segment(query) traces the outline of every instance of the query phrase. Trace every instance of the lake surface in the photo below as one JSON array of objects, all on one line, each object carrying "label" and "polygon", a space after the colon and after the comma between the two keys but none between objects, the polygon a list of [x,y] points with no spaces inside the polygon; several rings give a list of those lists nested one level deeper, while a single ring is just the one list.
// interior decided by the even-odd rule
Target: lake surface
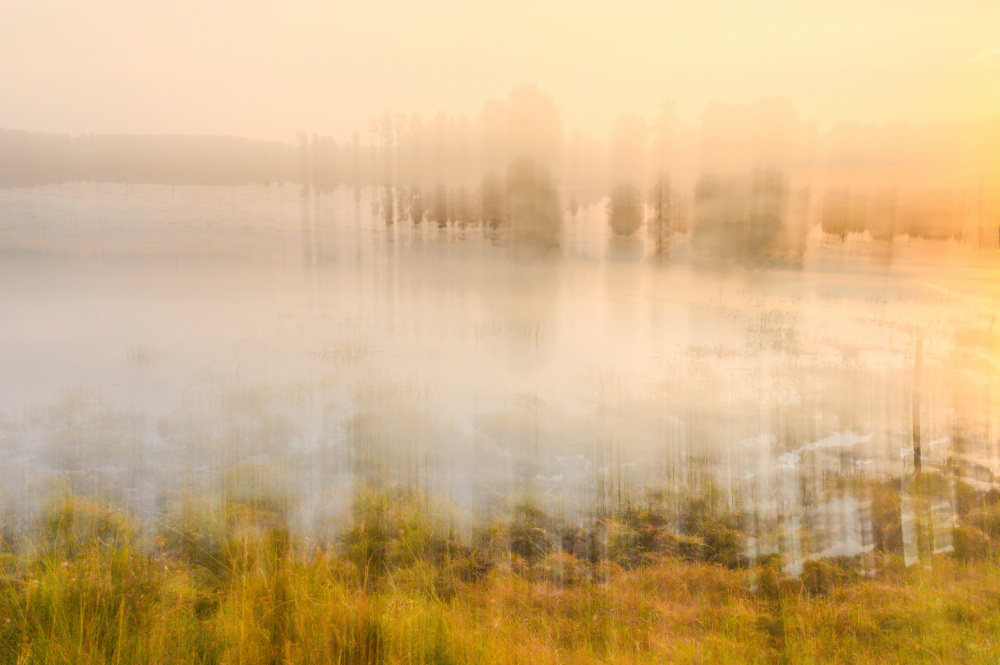
[{"label": "lake surface", "polygon": [[520,256],[489,230],[396,220],[387,226],[373,190],[304,196],[296,186],[196,187],[72,184],[0,191],[0,465],[7,506],[25,506],[57,486],[110,493],[139,511],[155,511],[164,491],[213,491],[233,477],[295,497],[300,526],[319,529],[342,513],[359,478],[413,484],[443,497],[466,514],[482,513],[510,496],[529,494],[570,515],[612,502],[638,500],[662,483],[677,489],[706,476],[725,490],[745,496],[772,495],[807,464],[898,475],[912,460],[913,396],[919,394],[919,417],[927,464],[940,464],[956,453],[993,465],[1000,449],[1000,256],[954,244],[900,239],[890,245],[856,237],[831,239],[814,230],[801,265],[758,269],[701,265],[685,237],[675,236],[669,257],[656,258],[644,236],[629,242],[609,238],[603,205],[564,216],[561,247],[549,256]]}]

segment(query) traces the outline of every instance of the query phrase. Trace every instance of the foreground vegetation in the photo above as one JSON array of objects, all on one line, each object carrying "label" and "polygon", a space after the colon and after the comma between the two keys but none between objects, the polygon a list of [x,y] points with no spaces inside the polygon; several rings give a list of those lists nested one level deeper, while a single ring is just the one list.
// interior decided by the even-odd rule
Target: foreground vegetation
[{"label": "foreground vegetation", "polygon": [[730,662],[734,663],[997,662],[1000,657],[1000,518],[995,497],[965,492],[961,505],[965,524],[955,530],[956,553],[934,558],[931,566],[904,567],[890,525],[882,524],[883,536],[866,575],[854,560],[811,562],[798,579],[783,579],[776,560],[744,561],[731,543],[739,538],[722,517],[695,513],[682,536],[670,538],[655,514],[631,509],[609,519],[602,546],[575,550],[568,532],[553,540],[554,521],[527,505],[518,506],[508,522],[484,526],[464,545],[413,492],[385,491],[361,493],[354,504],[351,527],[334,543],[290,536],[281,501],[229,501],[211,511],[186,502],[168,510],[157,528],[140,532],[122,514],[100,503],[71,496],[60,498],[27,532],[8,529],[3,544],[0,592],[0,663],[597,663]]}]

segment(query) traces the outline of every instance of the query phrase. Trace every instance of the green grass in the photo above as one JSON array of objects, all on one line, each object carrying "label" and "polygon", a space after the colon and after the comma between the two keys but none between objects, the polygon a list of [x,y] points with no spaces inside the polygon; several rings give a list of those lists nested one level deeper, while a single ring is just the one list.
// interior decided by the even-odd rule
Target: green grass
[{"label": "green grass", "polygon": [[[215,512],[186,505],[164,517],[160,529],[145,534],[112,508],[76,497],[60,498],[31,531],[5,537],[0,563],[0,663],[532,663],[840,663],[941,662],[996,663],[1000,658],[1000,564],[991,546],[979,556],[937,557],[932,567],[902,568],[893,552],[881,552],[874,576],[862,576],[846,562],[822,562],[807,569],[800,580],[782,579],[774,562],[754,566],[721,561],[713,548],[696,557],[670,544],[661,551],[650,546],[648,534],[620,535],[628,515],[616,516],[614,546],[597,557],[578,557],[557,548],[535,553],[537,531],[554,528],[551,518],[525,509],[516,510],[512,524],[492,526],[525,555],[508,552],[500,560],[471,545],[461,545],[415,494],[402,492],[360,494],[344,537],[335,548],[292,537],[284,523],[282,504],[230,502]],[[626,547],[644,547],[643,556],[607,554]],[[636,523],[647,526],[657,520],[642,514]],[[981,506],[972,516],[985,524]]]}]

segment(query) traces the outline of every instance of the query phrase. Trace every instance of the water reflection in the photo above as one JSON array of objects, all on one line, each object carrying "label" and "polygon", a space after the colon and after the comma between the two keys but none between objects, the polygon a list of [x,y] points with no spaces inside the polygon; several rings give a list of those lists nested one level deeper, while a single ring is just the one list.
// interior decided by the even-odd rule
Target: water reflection
[{"label": "water reflection", "polygon": [[[171,491],[211,493],[238,481],[261,495],[294,496],[294,524],[316,533],[333,527],[361,485],[404,485],[445,498],[466,531],[482,516],[513,515],[532,521],[531,504],[609,547],[625,538],[640,508],[663,518],[658,537],[741,532],[741,557],[780,555],[790,575],[819,557],[867,557],[886,540],[886,521],[895,514],[908,564],[949,549],[961,482],[992,484],[998,456],[995,254],[927,241],[896,243],[891,263],[874,264],[827,237],[810,237],[799,268],[729,265],[723,272],[701,267],[674,242],[668,264],[652,261],[652,239],[611,240],[606,205],[593,204],[565,217],[556,186],[527,161],[514,169],[516,185],[493,189],[490,215],[482,191],[478,222],[467,192],[444,193],[464,212],[447,214],[444,224],[420,224],[419,189],[366,190],[378,206],[359,206],[351,189],[302,196],[296,187],[220,189],[72,185],[4,192],[1,347],[3,424],[0,464],[10,505],[30,507],[59,482],[75,491],[105,493],[142,514],[153,515]],[[746,207],[756,186],[784,207],[788,193],[776,175],[723,182]],[[887,508],[880,487],[899,478],[898,506]],[[920,427],[922,474],[913,474],[913,438]],[[398,223],[394,211],[406,196],[413,224]],[[915,381],[917,339],[922,339],[921,379]],[[544,252],[516,252],[518,237]],[[696,195],[696,227],[708,204]]]}]

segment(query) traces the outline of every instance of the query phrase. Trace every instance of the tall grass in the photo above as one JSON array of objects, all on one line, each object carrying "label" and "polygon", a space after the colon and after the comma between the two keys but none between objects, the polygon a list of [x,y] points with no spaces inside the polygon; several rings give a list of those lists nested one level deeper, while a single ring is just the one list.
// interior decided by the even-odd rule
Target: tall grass
[{"label": "tall grass", "polygon": [[902,567],[900,552],[883,548],[872,576],[851,560],[810,562],[799,579],[785,579],[775,559],[752,562],[736,554],[731,543],[741,535],[723,516],[707,514],[704,505],[688,506],[686,533],[669,538],[663,517],[651,509],[630,509],[603,518],[591,534],[569,527],[532,505],[518,505],[509,522],[480,527],[470,543],[462,544],[426,498],[405,488],[360,489],[340,541],[323,544],[292,534],[285,519],[286,504],[237,497],[207,505],[184,500],[162,516],[157,528],[138,529],[128,516],[105,504],[75,496],[63,495],[27,531],[9,531],[3,542],[0,594],[0,663],[256,663],[873,662],[996,662],[1000,654],[1000,562],[996,556],[1000,533],[992,531],[999,505],[986,496],[966,497],[967,513],[987,547],[934,558],[932,567]]}]

